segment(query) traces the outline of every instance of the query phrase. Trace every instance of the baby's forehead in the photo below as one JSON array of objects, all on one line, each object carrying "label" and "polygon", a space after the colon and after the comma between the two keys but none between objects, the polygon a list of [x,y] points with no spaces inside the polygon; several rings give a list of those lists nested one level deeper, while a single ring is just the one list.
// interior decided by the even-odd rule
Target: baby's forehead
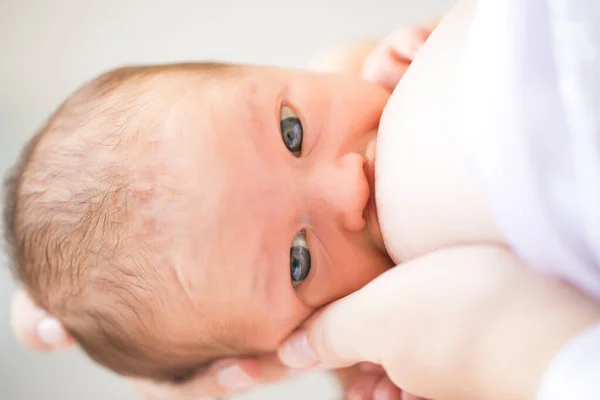
[{"label": "baby's forehead", "polygon": [[288,219],[283,216],[291,210],[290,194],[285,191],[274,192],[272,188],[287,185],[277,172],[279,156],[289,157],[278,133],[278,87],[262,88],[252,79],[241,75],[232,79],[203,81],[181,93],[162,123],[159,137],[141,145],[149,147],[143,152],[143,168],[137,168],[140,187],[146,187],[152,201],[141,211],[154,221],[160,240],[153,244],[160,254],[171,258],[166,265],[182,269],[177,272],[192,290],[191,295],[213,314],[207,318],[223,320],[223,326],[216,325],[214,335],[219,336],[229,333],[232,323],[226,320],[237,319],[237,336],[248,338],[263,336],[261,340],[250,340],[242,347],[250,349],[273,345],[300,322],[296,314],[291,318],[267,312],[272,302],[265,299],[268,290],[263,287],[257,288],[250,285],[255,280],[266,280],[277,265],[278,277],[272,283],[289,297],[294,296],[289,279],[289,246],[293,237],[288,237],[274,221]]}]

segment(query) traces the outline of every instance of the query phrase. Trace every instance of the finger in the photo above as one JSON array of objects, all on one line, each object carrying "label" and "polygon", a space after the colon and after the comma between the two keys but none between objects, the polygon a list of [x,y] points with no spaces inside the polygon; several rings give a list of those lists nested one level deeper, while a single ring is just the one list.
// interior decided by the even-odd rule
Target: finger
[{"label": "finger", "polygon": [[[403,273],[404,267],[391,269],[360,290],[326,307],[317,313],[305,324],[305,328],[291,335],[280,348],[278,354],[283,363],[292,368],[340,368],[364,361],[379,364],[378,360],[382,331],[390,331],[391,326],[396,324],[397,320],[390,318],[390,308],[399,303],[404,303],[402,293],[398,293],[393,284],[402,280],[393,277]],[[400,329],[391,332],[400,334]]]},{"label": "finger", "polygon": [[341,390],[345,393],[352,387],[357,380],[363,373],[357,365],[346,368],[330,370],[331,375],[336,378],[338,384]]},{"label": "finger", "polygon": [[362,76],[366,79],[384,86],[390,90],[394,89],[428,38],[431,32],[430,27],[421,27],[423,28],[400,29],[389,36],[378,46],[374,50],[370,56],[365,59]]},{"label": "finger", "polygon": [[408,68],[410,64],[410,61],[399,57],[390,47],[387,50],[369,57],[365,62],[363,68],[362,77],[367,80],[381,85],[390,91],[393,91]]},{"label": "finger", "polygon": [[374,389],[373,396],[373,400],[404,400],[402,391],[389,379],[387,375],[383,375],[379,380],[376,385]]},{"label": "finger", "polygon": [[145,400],[169,400],[173,398],[180,400],[197,400],[245,393],[262,385],[271,383],[294,376],[299,371],[292,371],[282,365],[275,355],[271,354],[259,357],[249,358],[236,358],[221,360],[215,363],[207,370],[194,376],[191,380],[184,383],[175,385],[142,380],[132,380],[135,389]]},{"label": "finger", "polygon": [[173,385],[165,383],[158,383],[153,381],[133,379],[130,379],[133,388],[140,398],[146,400],[169,400],[175,398],[178,400],[202,400],[217,399],[223,395],[223,389],[216,385],[208,382],[208,376],[195,377],[192,381],[183,384]]},{"label": "finger", "polygon": [[18,340],[27,347],[35,350],[44,351],[54,351],[66,349],[73,345],[74,341],[66,332],[59,321],[49,316],[32,301],[25,291],[19,290],[13,296],[11,316],[11,324],[14,332]]},{"label": "finger", "polygon": [[[245,366],[235,361],[230,365],[220,365],[220,369],[212,369],[198,374],[190,380],[183,383],[174,384],[147,380],[133,379],[130,380],[136,392],[145,400],[168,400],[176,398],[178,400],[201,400],[216,399],[236,393],[242,393],[259,385],[253,381],[248,381],[248,374],[244,372]],[[231,382],[228,384],[232,387],[224,387],[217,373],[224,373]],[[236,373],[235,367],[239,369]]]},{"label": "finger", "polygon": [[362,372],[376,372],[383,375],[385,372],[383,368],[379,365],[372,363],[365,362],[359,364],[359,367]]},{"label": "finger", "polygon": [[356,380],[348,389],[346,395],[346,399],[351,400],[368,400],[372,399],[373,393],[377,384],[381,377],[381,374],[375,373],[362,373]]},{"label": "finger", "polygon": [[418,396],[417,396],[404,392],[402,395],[402,396],[401,400],[429,400]]},{"label": "finger", "polygon": [[[335,368],[367,361],[382,365],[390,377],[398,386],[431,398],[477,397],[478,383],[484,382],[493,388],[496,377],[494,369],[483,364],[471,363],[473,359],[497,360],[500,365],[506,357],[492,343],[502,343],[502,336],[512,336],[515,343],[528,343],[519,332],[513,333],[508,323],[503,329],[489,329],[490,310],[497,310],[507,293],[525,295],[533,290],[541,291],[542,299],[549,301],[546,280],[536,283],[537,275],[523,267],[511,252],[498,246],[478,245],[456,247],[435,251],[391,269],[358,291],[327,306],[306,323],[303,331],[292,334],[279,349],[279,356],[286,365],[295,368]],[[516,303],[506,304],[504,312],[513,312]],[[541,303],[536,302],[532,310],[519,315],[531,315]],[[518,320],[519,324],[528,324],[527,320]],[[497,362],[487,361],[492,367]]]},{"label": "finger", "polygon": [[400,56],[405,59],[414,60],[421,49],[429,37],[432,31],[429,27],[422,27],[408,30],[401,30],[397,32],[389,38],[390,47]]},{"label": "finger", "polygon": [[304,371],[293,370],[283,365],[275,353],[262,356],[236,359],[232,362],[226,361],[222,364],[217,364],[213,367],[215,380],[220,386],[230,392],[237,392],[246,391],[260,385],[268,384],[290,378],[302,373]]},{"label": "finger", "polygon": [[[389,270],[358,291],[324,308],[308,320],[302,330],[291,335],[279,349],[279,356],[283,363],[293,368],[311,368],[318,367],[337,368],[365,361],[382,365],[389,373],[391,364],[399,371],[412,374],[397,358],[400,354],[411,363],[411,368],[424,365],[420,358],[423,354],[435,361],[448,361],[432,349],[453,344],[452,337],[438,334],[432,327],[452,325],[449,320],[469,326],[467,315],[447,315],[444,305],[451,303],[456,310],[471,310],[469,297],[456,296],[463,291],[473,292],[476,298],[485,298],[488,286],[496,287],[496,275],[504,276],[501,269],[493,267],[501,262],[496,260],[481,266],[480,259],[493,257],[502,260],[505,252],[501,249],[485,246],[469,247],[436,251]],[[432,343],[423,342],[422,337],[427,337]],[[496,297],[490,295],[490,301],[494,302]],[[449,288],[443,283],[452,283]]]}]

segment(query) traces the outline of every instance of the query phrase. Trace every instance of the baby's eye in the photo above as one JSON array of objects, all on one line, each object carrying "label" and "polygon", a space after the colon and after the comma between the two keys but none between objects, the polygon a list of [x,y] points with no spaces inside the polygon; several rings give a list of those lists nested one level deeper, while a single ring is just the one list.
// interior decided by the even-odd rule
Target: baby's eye
[{"label": "baby's eye", "polygon": [[288,150],[296,157],[300,157],[302,148],[303,134],[303,129],[299,119],[292,109],[284,105],[281,110],[280,125],[281,133],[283,141]]},{"label": "baby's eye", "polygon": [[304,230],[297,234],[292,243],[290,250],[290,266],[291,280],[294,287],[299,286],[309,275],[311,267],[311,258],[306,239],[305,232]]}]

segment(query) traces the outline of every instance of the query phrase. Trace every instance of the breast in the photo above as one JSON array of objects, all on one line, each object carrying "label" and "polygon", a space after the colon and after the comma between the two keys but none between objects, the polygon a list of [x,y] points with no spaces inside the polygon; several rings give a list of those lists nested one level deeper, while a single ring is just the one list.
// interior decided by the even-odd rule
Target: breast
[{"label": "breast", "polygon": [[405,261],[443,247],[471,243],[503,243],[502,236],[497,228],[477,186],[473,172],[470,168],[455,137],[456,122],[455,117],[457,70],[460,62],[461,48],[467,33],[474,0],[465,0],[457,5],[447,16],[433,34],[394,92],[382,116],[378,140],[376,164],[376,197],[379,217],[386,247],[395,262]]}]

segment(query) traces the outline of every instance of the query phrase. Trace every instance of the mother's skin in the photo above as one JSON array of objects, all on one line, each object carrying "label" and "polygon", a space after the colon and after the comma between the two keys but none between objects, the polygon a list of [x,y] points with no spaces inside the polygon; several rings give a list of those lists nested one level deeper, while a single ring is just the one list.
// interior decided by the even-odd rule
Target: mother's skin
[{"label": "mother's skin", "polygon": [[[458,69],[476,0],[463,0],[440,24],[393,94],[384,113],[380,127],[377,157],[378,210],[387,249],[394,260],[405,265],[393,269],[353,294],[328,306],[280,348],[280,356],[289,366],[308,367],[318,360],[327,367],[338,367],[364,361],[381,363],[395,383],[423,396],[448,399],[533,399],[548,364],[567,341],[600,319],[600,304],[563,282],[537,275],[507,250],[461,153],[461,148],[455,144],[457,124]],[[303,348],[311,347],[319,357],[295,350],[304,342]]]},{"label": "mother's skin", "polygon": [[467,243],[503,243],[503,238],[495,225],[455,139],[458,71],[461,60],[461,51],[466,39],[473,10],[476,0],[466,0],[460,2],[441,22],[424,46],[418,58],[414,61],[390,99],[383,114],[378,137],[377,162],[377,202],[382,231],[388,252],[395,262],[404,262],[428,253],[434,250]]}]

